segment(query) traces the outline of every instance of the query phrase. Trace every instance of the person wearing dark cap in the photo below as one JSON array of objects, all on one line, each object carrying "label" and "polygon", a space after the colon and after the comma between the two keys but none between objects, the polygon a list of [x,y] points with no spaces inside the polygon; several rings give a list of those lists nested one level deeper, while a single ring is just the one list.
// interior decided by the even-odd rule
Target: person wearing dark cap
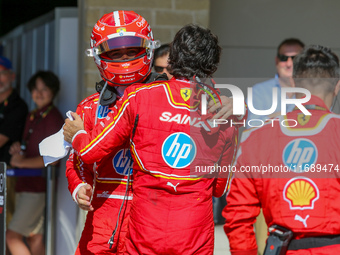
[{"label": "person wearing dark cap", "polygon": [[[10,162],[10,157],[9,150],[12,143],[21,140],[26,118],[28,112],[28,108],[25,102],[19,95],[15,89],[13,89],[12,84],[15,78],[15,74],[13,70],[11,61],[5,57],[0,56],[0,162],[4,162],[8,165]],[[15,181],[15,177],[7,177],[7,207],[6,214],[8,223],[14,210],[15,198],[14,189]]]},{"label": "person wearing dark cap", "polygon": [[12,64],[10,60],[5,57],[0,56],[0,162],[4,162],[9,164],[10,156],[8,151],[12,143],[16,141],[20,141],[24,126],[27,113],[28,113],[28,108],[24,100],[20,98],[19,94],[12,87],[12,83],[15,79],[15,75],[12,68]]}]

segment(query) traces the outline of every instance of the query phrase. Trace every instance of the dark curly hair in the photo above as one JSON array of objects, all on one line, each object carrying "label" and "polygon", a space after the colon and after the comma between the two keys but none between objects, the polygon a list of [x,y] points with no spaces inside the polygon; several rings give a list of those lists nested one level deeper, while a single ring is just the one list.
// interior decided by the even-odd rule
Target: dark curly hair
[{"label": "dark curly hair", "polygon": [[304,80],[308,80],[309,85],[320,85],[326,81],[328,81],[332,86],[328,87],[329,91],[333,91],[334,87],[339,80],[340,76],[339,60],[337,55],[328,48],[320,45],[312,45],[307,48],[300,54],[294,58],[293,73],[293,77],[295,82],[301,85]]},{"label": "dark curly hair", "polygon": [[185,78],[190,79],[195,75],[201,78],[211,77],[212,75],[217,69],[220,60],[221,48],[218,44],[218,38],[208,29],[193,24],[189,24],[180,29],[175,36],[173,41],[170,45],[169,65],[171,69],[171,73],[176,78]]},{"label": "dark curly hair", "polygon": [[54,98],[57,94],[60,88],[60,83],[59,79],[53,72],[49,71],[40,71],[42,70],[38,71],[29,79],[27,86],[30,92],[36,87],[36,80],[39,78],[43,81],[46,86],[52,91],[53,97]]},{"label": "dark curly hair", "polygon": [[167,44],[163,44],[158,48],[154,51],[154,63],[156,59],[160,57],[166,56],[169,52],[170,48],[170,44],[168,42]]}]

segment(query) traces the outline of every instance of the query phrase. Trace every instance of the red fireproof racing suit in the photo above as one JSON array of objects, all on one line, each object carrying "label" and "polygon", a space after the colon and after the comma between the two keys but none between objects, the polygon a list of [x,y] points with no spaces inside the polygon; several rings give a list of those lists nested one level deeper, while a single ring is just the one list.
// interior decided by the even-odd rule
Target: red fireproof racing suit
[{"label": "red fireproof racing suit", "polygon": [[[125,236],[126,235],[130,201],[132,198],[132,192],[131,188],[132,180],[129,181],[129,189],[126,195],[124,205],[121,212],[117,234],[115,235],[113,247],[110,250],[108,242],[114,229],[116,228],[118,214],[126,192],[128,171],[131,171],[133,162],[127,145],[118,147],[97,161],[95,171],[93,164],[85,164],[75,153],[71,153],[66,165],[66,174],[69,185],[69,189],[75,202],[78,189],[87,183],[95,187],[93,197],[92,204],[95,210],[88,212],[83,233],[77,248],[76,254],[118,254],[123,252]],[[78,106],[76,112],[83,119],[85,130],[91,131],[95,125],[96,113],[97,115],[97,121],[101,122],[107,115],[111,111],[109,107],[100,105],[98,101],[99,97],[99,92],[83,100]]]},{"label": "red fireproof racing suit", "polygon": [[[340,181],[338,173],[340,169],[340,116],[330,112],[320,98],[313,96],[305,106],[312,115],[307,117],[298,109],[274,121],[270,121],[261,128],[250,129],[243,132],[239,151],[238,149],[235,177],[232,181],[230,191],[227,198],[227,205],[223,212],[226,222],[224,228],[229,240],[231,253],[236,254],[257,255],[257,248],[253,226],[261,207],[268,227],[275,224],[291,230],[294,234],[293,239],[302,239],[308,237],[320,237],[340,235]],[[340,254],[340,244],[326,245],[322,247],[288,250],[286,254],[290,255],[303,254]]]},{"label": "red fireproof racing suit", "polygon": [[[84,162],[90,163],[95,162],[114,148],[130,141],[134,161],[133,168],[134,181],[133,186],[134,193],[131,207],[126,246],[127,254],[213,254],[214,238],[214,229],[212,205],[212,196],[220,196],[224,194],[228,185],[228,178],[207,178],[200,173],[205,171],[203,166],[213,166],[217,164],[224,166],[229,166],[234,157],[237,138],[237,128],[226,125],[220,127],[219,132],[211,132],[209,124],[201,119],[195,102],[190,100],[195,94],[189,81],[173,79],[167,82],[136,86],[131,86],[126,89],[124,95],[118,102],[114,114],[107,116],[107,122],[104,126],[99,125],[89,134],[83,131],[78,132],[73,139],[73,148],[81,157]],[[207,174],[213,177],[217,175]]]}]

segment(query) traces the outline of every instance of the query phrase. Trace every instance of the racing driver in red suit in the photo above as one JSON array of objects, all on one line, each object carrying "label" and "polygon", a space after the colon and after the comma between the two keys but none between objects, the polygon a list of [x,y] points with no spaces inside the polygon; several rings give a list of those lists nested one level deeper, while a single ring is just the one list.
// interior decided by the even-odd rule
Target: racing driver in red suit
[{"label": "racing driver in red suit", "polygon": [[133,168],[134,183],[127,237],[125,245],[127,254],[213,254],[214,242],[214,227],[212,205],[212,196],[222,196],[228,187],[228,171],[224,176],[216,175],[199,170],[201,166],[227,166],[231,164],[236,149],[237,127],[225,125],[212,132],[211,124],[199,113],[199,91],[190,79],[195,75],[202,78],[210,77],[216,71],[221,51],[216,37],[208,30],[195,25],[187,25],[177,33],[171,45],[169,63],[174,77],[168,82],[156,82],[145,85],[132,85],[125,90],[124,95],[118,102],[113,114],[108,115],[103,125],[99,125],[90,133],[83,130],[79,116],[73,114],[75,121],[65,121],[64,134],[66,140],[71,141],[74,135],[72,146],[85,163],[94,163],[116,147],[129,142],[134,161]]},{"label": "racing driver in red suit", "polygon": [[[263,127],[250,129],[243,133],[237,156],[236,173],[231,185],[223,215],[227,219],[224,228],[229,240],[232,255],[257,255],[257,249],[253,226],[261,207],[270,233],[264,254],[313,255],[340,254],[340,181],[339,177],[340,149],[340,116],[329,111],[340,88],[339,81],[340,74],[338,57],[329,49],[321,46],[310,46],[302,53],[294,58],[293,78],[296,87],[309,90],[311,94],[310,100],[302,105],[312,114],[304,114],[301,109],[296,108],[285,116],[280,117],[274,121],[267,122]],[[279,253],[274,251],[279,245],[271,240],[282,242],[287,241],[288,245]],[[301,92],[297,97],[302,100],[306,99]],[[287,237],[291,235],[293,239],[288,243]],[[253,171],[264,171],[257,173]]]},{"label": "racing driver in red suit", "polygon": [[[100,159],[94,164],[86,164],[72,152],[66,164],[66,174],[69,185],[69,189],[73,198],[82,209],[88,211],[84,229],[75,254],[119,254],[123,252],[125,235],[127,230],[127,221],[132,193],[131,187],[132,179],[128,180],[128,173],[132,167],[132,160],[127,143],[112,150],[110,154]],[[92,30],[90,55],[93,55],[96,64],[103,80],[96,85],[97,92],[83,100],[78,106],[76,111],[84,121],[85,130],[91,131],[97,122],[105,118],[108,113],[116,103],[116,99],[123,95],[124,89],[131,84],[139,82],[152,82],[156,76],[150,73],[153,57],[153,51],[156,46],[149,24],[143,17],[131,11],[115,11],[104,15],[97,23]],[[110,250],[108,242],[115,227],[118,233],[114,237],[113,244]],[[92,202],[88,200],[93,196]],[[127,192],[127,183],[129,183]],[[119,221],[117,220],[120,213]]]}]

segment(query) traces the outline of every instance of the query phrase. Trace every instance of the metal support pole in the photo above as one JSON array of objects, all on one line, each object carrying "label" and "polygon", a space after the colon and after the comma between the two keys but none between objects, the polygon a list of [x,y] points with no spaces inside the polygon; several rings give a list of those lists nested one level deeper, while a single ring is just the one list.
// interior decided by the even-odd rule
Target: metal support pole
[{"label": "metal support pole", "polygon": [[0,162],[0,248],[1,254],[6,254],[6,197],[7,193],[6,184],[6,165],[4,162]]},{"label": "metal support pole", "polygon": [[47,167],[46,172],[47,170],[46,177],[46,212],[45,216],[46,218],[45,223],[46,221],[45,232],[45,251],[46,255],[52,255],[54,254],[55,246],[55,232],[54,234],[55,226],[55,221],[56,199],[55,184],[56,176],[56,167],[51,165]]},{"label": "metal support pole", "polygon": [[[56,199],[56,194],[55,190],[56,186],[56,166],[49,166],[45,169],[19,169],[15,168],[6,170],[6,165],[5,164],[4,173],[4,177],[9,176],[44,176],[46,173],[46,198],[45,221],[45,255],[53,255],[55,248],[55,221]],[[0,232],[0,245],[2,244],[1,234],[2,234],[4,228],[4,234],[6,230],[6,226],[2,227],[1,208],[1,171],[3,168],[2,163],[0,163]],[[0,251],[2,250],[1,245],[0,247]],[[5,208],[5,201],[4,206]]]}]

